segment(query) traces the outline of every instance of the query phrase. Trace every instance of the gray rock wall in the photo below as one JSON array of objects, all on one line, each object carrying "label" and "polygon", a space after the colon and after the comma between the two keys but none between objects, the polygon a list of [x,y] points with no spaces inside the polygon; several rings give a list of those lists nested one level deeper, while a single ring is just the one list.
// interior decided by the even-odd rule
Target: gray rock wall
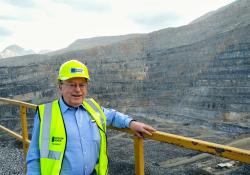
[{"label": "gray rock wall", "polygon": [[[57,89],[57,72],[61,63],[72,58],[82,61],[89,67],[91,76],[89,94],[97,99],[105,106],[118,109],[123,112],[134,113],[138,112],[150,114],[156,114],[164,118],[170,118],[174,120],[185,118],[185,120],[200,120],[205,122],[211,120],[221,122],[225,121],[229,122],[234,114],[234,123],[236,120],[240,126],[249,126],[249,80],[250,76],[249,72],[250,52],[250,26],[247,26],[227,32],[193,44],[167,49],[160,49],[149,51],[146,46],[145,40],[131,40],[126,44],[120,44],[86,50],[69,52],[61,55],[56,55],[49,57],[38,55],[23,57],[11,58],[2,63],[0,69],[0,74],[2,79],[0,85],[0,91],[2,97],[12,98],[37,104],[53,100],[59,96]],[[17,62],[17,66],[11,63]],[[235,115],[239,117],[237,121]]]},{"label": "gray rock wall", "polygon": [[[240,133],[249,132],[249,92],[250,40],[249,1],[243,0],[221,9],[190,24],[179,28],[165,29],[145,35],[140,35],[123,40],[114,44],[97,46],[89,49],[75,50],[60,54],[42,55],[37,54],[10,58],[0,60],[0,96],[17,99],[37,104],[47,102],[59,97],[57,89],[57,73],[60,65],[65,61],[71,59],[77,59],[83,62],[89,67],[91,78],[89,95],[97,99],[103,106],[111,107],[130,114],[140,114],[151,117],[155,115],[161,118],[184,122],[203,124],[215,129],[224,130],[230,126]],[[230,11],[237,16],[231,15],[231,18],[225,18],[225,14],[229,15]],[[0,118],[1,123],[5,118],[5,112]],[[218,19],[226,19],[220,23]],[[222,123],[226,127],[220,127]]]}]

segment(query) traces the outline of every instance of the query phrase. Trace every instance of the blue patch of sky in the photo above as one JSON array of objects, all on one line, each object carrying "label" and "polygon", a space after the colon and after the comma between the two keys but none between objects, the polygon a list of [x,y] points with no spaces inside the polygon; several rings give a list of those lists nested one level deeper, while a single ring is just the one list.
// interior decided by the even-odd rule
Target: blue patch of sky
[{"label": "blue patch of sky", "polygon": [[84,0],[53,0],[53,2],[58,3],[62,3],[70,6],[74,9],[79,10],[77,11],[92,12],[107,12],[111,10],[111,6],[107,3],[101,2],[99,2],[95,0],[88,1]]},{"label": "blue patch of sky", "polygon": [[145,27],[150,29],[150,28],[165,27],[170,27],[175,24],[177,24],[175,23],[181,19],[177,14],[173,13],[160,13],[162,14],[149,15],[151,16],[144,14],[138,14],[131,16],[130,15],[130,19],[136,23],[136,24],[141,25]]},{"label": "blue patch of sky", "polygon": [[12,34],[12,32],[8,29],[4,27],[0,26],[0,37],[5,37],[13,35]]},{"label": "blue patch of sky", "polygon": [[3,2],[4,2],[11,5],[23,8],[32,8],[36,6],[36,2],[33,0],[3,0]]}]

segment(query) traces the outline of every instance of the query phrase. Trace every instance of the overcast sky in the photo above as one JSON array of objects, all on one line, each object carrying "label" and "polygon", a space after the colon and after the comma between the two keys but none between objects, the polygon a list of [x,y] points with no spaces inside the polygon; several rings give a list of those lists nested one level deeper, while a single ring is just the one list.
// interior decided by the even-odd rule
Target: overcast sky
[{"label": "overcast sky", "polygon": [[210,11],[213,11],[236,0],[0,0],[0,52],[9,45],[16,44],[26,49],[33,49],[34,51],[47,50],[54,50],[66,47],[77,39],[99,36],[109,36],[136,33],[146,33],[170,27],[178,27],[186,24]]}]

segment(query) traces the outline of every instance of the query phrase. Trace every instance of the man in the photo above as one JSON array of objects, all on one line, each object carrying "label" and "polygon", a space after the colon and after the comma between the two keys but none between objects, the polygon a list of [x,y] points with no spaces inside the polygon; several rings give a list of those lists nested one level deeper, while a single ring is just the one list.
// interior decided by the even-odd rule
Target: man
[{"label": "man", "polygon": [[129,128],[134,131],[138,137],[143,137],[143,133],[150,135],[156,130],[148,125],[136,121],[126,115],[112,109],[107,109],[98,105],[94,99],[85,98],[87,94],[88,82],[90,79],[87,67],[82,63],[76,60],[70,60],[61,65],[58,77],[59,88],[61,96],[58,100],[39,106],[35,118],[31,142],[27,157],[27,175],[34,175],[38,174],[47,175],[106,175],[108,171],[107,142],[106,137],[106,126],[112,125],[112,126],[120,128]]}]

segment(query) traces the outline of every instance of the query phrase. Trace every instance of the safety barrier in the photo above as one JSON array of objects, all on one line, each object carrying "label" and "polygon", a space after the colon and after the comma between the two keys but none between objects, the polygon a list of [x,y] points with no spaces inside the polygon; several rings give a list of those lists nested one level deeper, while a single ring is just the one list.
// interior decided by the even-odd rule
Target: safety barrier
[{"label": "safety barrier", "polygon": [[[167,133],[159,131],[155,131],[152,136],[146,135],[144,137],[153,140],[172,144],[197,151],[204,152],[216,155],[222,157],[250,164],[250,150],[246,150],[214,143],[177,135]],[[0,130],[4,131],[13,137],[23,142],[24,156],[24,160],[25,160],[28,148],[30,142],[28,137],[27,120],[27,115],[26,113],[28,108],[36,109],[37,105],[27,103],[20,101],[3,98],[0,98],[0,102],[2,102],[14,105],[20,106],[20,112],[22,127],[22,136],[16,133],[1,125],[0,126]],[[134,147],[135,163],[135,167],[136,175],[144,175],[144,141],[142,138],[134,137]],[[110,127],[108,128],[135,135],[133,131],[129,129],[121,129]]]}]

